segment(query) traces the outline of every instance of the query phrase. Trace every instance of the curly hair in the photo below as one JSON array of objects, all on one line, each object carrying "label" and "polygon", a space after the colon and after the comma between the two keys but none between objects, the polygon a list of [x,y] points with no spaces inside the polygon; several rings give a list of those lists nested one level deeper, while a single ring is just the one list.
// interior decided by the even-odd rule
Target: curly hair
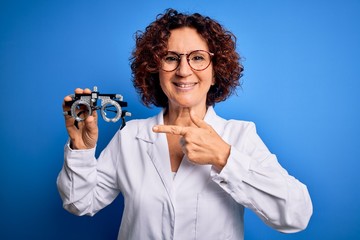
[{"label": "curly hair", "polygon": [[215,84],[208,90],[206,105],[211,106],[218,102],[223,101],[233,94],[237,86],[241,86],[239,81],[242,76],[243,67],[241,63],[239,54],[235,51],[236,45],[236,37],[230,32],[225,29],[216,21],[206,16],[196,13],[190,15],[179,12],[173,9],[167,9],[164,14],[159,14],[155,21],[145,28],[145,32],[137,31],[135,35],[136,41],[136,45],[133,51],[130,59],[133,85],[140,96],[142,101],[145,106],[154,106],[166,108],[168,104],[168,100],[161,88],[159,77],[159,71],[161,59],[167,54],[167,44],[171,30],[186,27],[194,28],[202,37],[207,42],[210,52],[214,53],[212,60],[215,77]]}]

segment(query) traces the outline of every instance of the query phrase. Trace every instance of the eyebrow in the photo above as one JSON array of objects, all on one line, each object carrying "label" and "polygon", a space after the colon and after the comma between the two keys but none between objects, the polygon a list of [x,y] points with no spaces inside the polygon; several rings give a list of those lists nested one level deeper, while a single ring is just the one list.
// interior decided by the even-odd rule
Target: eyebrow
[{"label": "eyebrow", "polygon": [[171,52],[179,55],[186,54],[188,54],[195,51],[207,51],[207,52],[210,50],[200,49],[193,49],[195,50],[191,50],[187,52],[183,53],[177,52],[178,51],[169,50],[166,52]]}]

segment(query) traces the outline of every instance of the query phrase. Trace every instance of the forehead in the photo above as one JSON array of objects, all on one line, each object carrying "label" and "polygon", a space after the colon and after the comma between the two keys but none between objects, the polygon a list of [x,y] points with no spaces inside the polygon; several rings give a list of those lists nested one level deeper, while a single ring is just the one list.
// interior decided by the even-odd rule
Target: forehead
[{"label": "forehead", "polygon": [[207,42],[202,37],[199,33],[197,33],[196,29],[187,27],[185,27],[176,29],[170,31],[170,36],[168,42],[168,50],[170,51],[181,52],[181,53],[188,52],[195,50],[209,50]]}]

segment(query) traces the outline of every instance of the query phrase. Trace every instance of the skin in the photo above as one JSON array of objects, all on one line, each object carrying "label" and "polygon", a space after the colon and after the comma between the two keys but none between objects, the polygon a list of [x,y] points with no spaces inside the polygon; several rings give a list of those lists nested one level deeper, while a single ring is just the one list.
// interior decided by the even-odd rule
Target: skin
[{"label": "skin", "polygon": [[[169,105],[168,110],[164,118],[165,125],[153,127],[153,131],[157,133],[166,133],[169,146],[171,166],[173,171],[177,171],[185,153],[190,161],[196,164],[210,164],[221,170],[225,165],[230,152],[230,146],[214,131],[212,127],[202,120],[207,112],[206,99],[208,90],[214,83],[214,75],[212,63],[207,69],[200,71],[194,71],[188,64],[185,56],[182,56],[179,67],[174,72],[168,72],[160,70],[159,74],[161,87],[169,100]],[[194,50],[205,50],[209,51],[206,41],[197,33],[195,29],[186,27],[172,30],[168,43],[168,50],[180,53],[188,53]]]},{"label": "skin", "polygon": [[[76,128],[74,124],[74,120],[71,116],[67,115],[65,117],[65,125],[69,136],[71,141],[71,149],[90,149],[95,147],[98,139],[97,112],[93,111],[91,116],[87,117],[83,122],[78,122],[78,128]],[[71,96],[65,96],[63,104],[63,111],[70,111],[70,106],[65,106],[65,102],[72,100]],[[80,94],[84,93],[88,94],[92,91],[89,89],[84,89],[77,88],[74,93]]]},{"label": "skin", "polygon": [[[214,84],[214,75],[212,63],[206,70],[198,71],[192,70],[188,64],[185,56],[182,56],[180,64],[178,68],[172,72],[159,71],[160,84],[169,101],[168,110],[164,116],[164,125],[158,125],[153,127],[154,133],[166,133],[170,155],[171,169],[175,173],[178,169],[185,154],[193,164],[212,165],[220,171],[225,165],[230,153],[230,145],[225,142],[203,119],[206,113],[206,97],[210,86]],[[97,115],[95,110],[91,116],[87,117],[84,121],[79,123],[77,129],[74,125],[74,119],[70,116],[65,116],[65,125],[71,141],[71,149],[90,149],[95,147],[98,139]],[[194,50],[209,50],[206,41],[192,28],[186,27],[172,30],[168,43],[168,50],[180,53],[188,53]],[[64,97],[63,111],[69,111],[71,108],[64,103],[73,99],[69,96]],[[91,89],[83,89],[77,88],[74,93],[91,93]]]}]

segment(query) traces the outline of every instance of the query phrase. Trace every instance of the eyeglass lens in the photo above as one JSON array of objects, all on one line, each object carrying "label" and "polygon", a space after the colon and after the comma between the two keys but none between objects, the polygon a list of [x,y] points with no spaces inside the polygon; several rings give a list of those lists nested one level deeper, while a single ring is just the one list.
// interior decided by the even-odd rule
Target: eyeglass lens
[{"label": "eyeglass lens", "polygon": [[211,53],[208,52],[204,50],[197,50],[187,54],[177,54],[179,53],[169,51],[166,56],[162,59],[162,69],[165,71],[173,71],[178,68],[179,65],[181,60],[181,55],[185,55],[187,59],[187,61],[191,68],[198,71],[204,70],[210,65],[211,59]]}]

